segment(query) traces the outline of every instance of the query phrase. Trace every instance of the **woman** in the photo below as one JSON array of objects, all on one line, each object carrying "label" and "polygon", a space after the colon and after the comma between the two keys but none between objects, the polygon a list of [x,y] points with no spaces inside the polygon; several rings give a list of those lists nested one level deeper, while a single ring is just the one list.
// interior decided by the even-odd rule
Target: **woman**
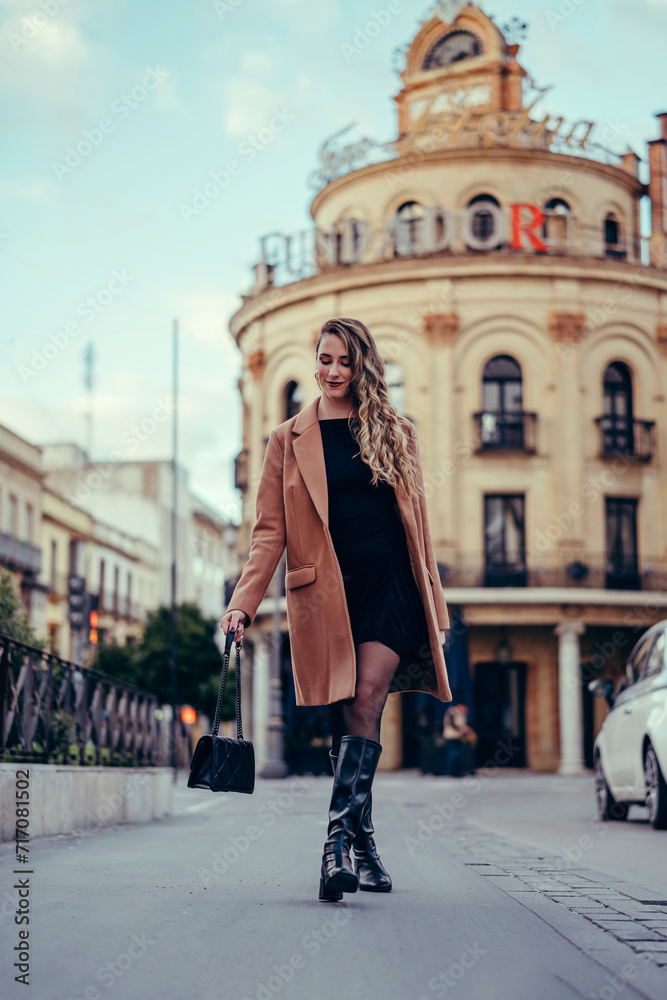
[{"label": "woman", "polygon": [[331,715],[334,782],[320,876],[320,900],[341,900],[344,892],[391,890],[391,878],[380,862],[372,835],[371,788],[382,747],[379,741],[381,716],[391,690],[424,690],[447,702],[452,699],[442,649],[449,618],[438,576],[427,516],[415,428],[389,402],[382,358],[367,327],[356,319],[340,318],[324,322],[317,341],[315,376],[322,391],[319,398],[271,432],[257,495],[257,520],[253,530],[249,557],[220,624],[226,634],[231,626],[238,642],[252,621],[287,544],[286,596],[297,704],[327,704]]}]

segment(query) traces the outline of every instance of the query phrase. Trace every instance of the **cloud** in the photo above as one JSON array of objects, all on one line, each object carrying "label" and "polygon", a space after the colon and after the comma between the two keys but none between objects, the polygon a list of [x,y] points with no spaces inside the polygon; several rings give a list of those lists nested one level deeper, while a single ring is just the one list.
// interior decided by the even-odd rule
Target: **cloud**
[{"label": "cloud", "polygon": [[222,84],[223,108],[223,120],[225,131],[231,136],[245,136],[250,132],[255,132],[264,127],[275,106],[286,103],[283,94],[278,90],[245,76],[236,76]]},{"label": "cloud", "polygon": [[242,306],[240,296],[235,294],[200,293],[191,295],[183,300],[175,301],[171,304],[172,313],[179,316],[179,328],[183,336],[225,355],[223,364],[235,366],[239,364],[239,355],[228,329],[229,318]]},{"label": "cloud", "polygon": [[316,3],[311,0],[282,0],[278,7],[272,0],[268,0],[265,6],[266,16],[275,18],[279,11],[279,18],[282,23],[287,22],[295,33],[308,36],[312,39],[313,35],[330,26],[339,16],[339,8],[336,0],[320,0]]},{"label": "cloud", "polygon": [[164,74],[159,85],[153,93],[154,106],[158,111],[169,112],[174,112],[187,117],[188,113],[181,100],[176,88],[175,82],[172,73],[166,71],[160,66],[160,71]]},{"label": "cloud", "polygon": [[80,100],[83,73],[93,65],[93,52],[78,26],[70,21],[55,20],[35,29],[34,37],[26,26],[26,18],[19,15],[12,15],[0,22],[0,34],[6,42],[0,64],[0,86],[29,97],[36,97],[50,106],[64,106]]},{"label": "cloud", "polygon": [[52,196],[56,189],[54,184],[50,181],[35,181],[31,182],[0,178],[0,197],[6,197],[15,200],[34,202],[41,202],[46,200]]}]

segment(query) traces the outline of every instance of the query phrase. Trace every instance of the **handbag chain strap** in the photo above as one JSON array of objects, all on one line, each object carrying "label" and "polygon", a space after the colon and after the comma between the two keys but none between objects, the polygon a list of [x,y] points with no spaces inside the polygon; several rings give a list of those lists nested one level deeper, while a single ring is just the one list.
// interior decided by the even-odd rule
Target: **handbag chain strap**
[{"label": "handbag chain strap", "polygon": [[[211,732],[213,736],[217,737],[219,729],[221,712],[222,708],[229,664],[232,630],[228,629],[225,650],[223,657],[223,665],[213,725]],[[236,665],[235,669],[236,677],[236,711],[237,739],[243,740],[243,734],[241,708],[241,670],[240,655],[241,643],[236,641]]]}]

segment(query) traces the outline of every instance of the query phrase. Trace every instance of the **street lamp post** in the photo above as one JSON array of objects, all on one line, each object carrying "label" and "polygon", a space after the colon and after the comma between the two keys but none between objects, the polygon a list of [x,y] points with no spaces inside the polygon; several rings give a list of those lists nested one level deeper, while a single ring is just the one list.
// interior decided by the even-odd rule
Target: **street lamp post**
[{"label": "street lamp post", "polygon": [[172,551],[171,574],[171,598],[169,648],[169,661],[171,716],[171,746],[170,763],[175,784],[177,780],[176,728],[176,650],[177,628],[176,592],[177,578],[177,426],[177,382],[178,360],[178,321],[174,319],[173,328],[173,404],[172,475],[171,545]]},{"label": "street lamp post", "polygon": [[274,605],[273,616],[273,628],[271,638],[269,709],[269,717],[267,727],[267,752],[266,761],[261,772],[262,778],[284,778],[287,774],[287,767],[284,757],[284,743],[283,739],[284,725],[282,717],[281,652],[281,642],[280,579],[284,577],[284,563],[285,555],[284,552],[273,580]]}]

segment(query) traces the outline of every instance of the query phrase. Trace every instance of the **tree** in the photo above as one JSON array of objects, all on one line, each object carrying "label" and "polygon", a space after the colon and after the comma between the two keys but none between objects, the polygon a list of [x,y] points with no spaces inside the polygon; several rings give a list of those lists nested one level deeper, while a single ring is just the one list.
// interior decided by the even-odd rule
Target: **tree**
[{"label": "tree", "polygon": [[117,679],[126,683],[142,686],[137,679],[137,667],[135,653],[135,647],[114,645],[99,645],[97,662],[94,664],[94,668]]},{"label": "tree", "polygon": [[23,607],[21,599],[16,589],[12,575],[6,568],[0,566],[0,633],[5,635],[17,641],[43,650],[46,645],[45,641],[38,638]]},{"label": "tree", "polygon": [[[186,602],[177,607],[176,657],[177,661],[177,703],[190,705],[213,718],[222,667],[222,657],[214,639],[218,620],[204,618],[196,604]],[[97,668],[117,678],[155,693],[162,702],[169,702],[171,697],[169,659],[170,611],[168,607],[163,606],[149,613],[142,641],[131,649],[124,647],[101,647]],[[234,660],[230,654],[230,664],[222,715],[223,719],[235,718],[235,681]]]}]

